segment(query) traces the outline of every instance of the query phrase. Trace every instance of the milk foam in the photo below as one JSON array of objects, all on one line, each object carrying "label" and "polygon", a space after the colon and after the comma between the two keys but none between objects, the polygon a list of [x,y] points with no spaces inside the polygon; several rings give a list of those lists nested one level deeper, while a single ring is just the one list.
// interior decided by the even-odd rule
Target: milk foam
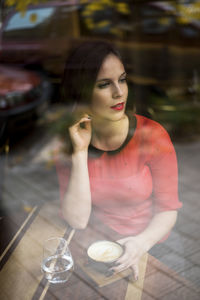
[{"label": "milk foam", "polygon": [[93,244],[89,247],[87,252],[89,257],[96,261],[107,262],[109,262],[118,259],[121,255],[123,251],[122,247],[119,245],[113,242],[107,241],[100,241]]}]

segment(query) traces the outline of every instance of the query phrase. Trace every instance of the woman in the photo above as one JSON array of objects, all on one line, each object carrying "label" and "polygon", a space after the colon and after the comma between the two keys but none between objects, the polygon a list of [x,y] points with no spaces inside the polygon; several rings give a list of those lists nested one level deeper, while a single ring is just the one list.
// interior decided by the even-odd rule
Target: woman
[{"label": "woman", "polygon": [[[138,264],[140,257],[168,234],[176,222],[177,210],[181,205],[178,199],[177,184],[177,166],[176,157],[172,143],[166,131],[156,122],[138,115],[128,114],[126,110],[128,94],[128,89],[126,79],[126,72],[119,53],[109,43],[97,42],[87,42],[78,47],[70,56],[66,64],[65,72],[63,80],[63,91],[66,99],[74,103],[74,113],[76,120],[72,121],[69,127],[69,137],[72,147],[71,164],[68,175],[60,176],[63,193],[62,210],[63,216],[72,227],[82,229],[87,226],[92,211],[94,210],[98,218],[105,224],[117,232],[124,236],[119,242],[125,246],[125,253],[118,261],[118,265],[112,270],[117,273],[129,267],[133,269],[136,280],[138,276]],[[78,115],[80,109],[82,113]]]}]

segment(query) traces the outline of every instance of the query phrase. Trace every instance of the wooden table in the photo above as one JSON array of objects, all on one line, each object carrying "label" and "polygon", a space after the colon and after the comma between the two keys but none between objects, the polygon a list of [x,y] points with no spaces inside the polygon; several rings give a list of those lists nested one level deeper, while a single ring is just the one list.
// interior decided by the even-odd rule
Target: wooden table
[{"label": "wooden table", "polygon": [[[34,207],[22,212],[16,212],[12,215],[6,216],[1,219],[1,223],[0,231],[1,235],[0,254],[0,300],[6,300],[25,299],[40,300],[63,299],[82,300],[111,299],[139,300],[163,299],[168,295],[172,295],[189,293],[194,293],[193,287],[186,281],[153,257],[147,254],[141,259],[139,267],[139,280],[133,283],[131,275],[118,278],[110,278],[107,280],[101,280],[97,282],[84,267],[82,263],[84,259],[87,247],[92,242],[98,239],[110,239],[115,240],[119,237],[114,232],[98,223],[95,219],[91,218],[90,226],[86,229],[82,231],[76,231],[73,235],[71,230],[59,216],[58,203],[50,203],[40,207]],[[63,284],[49,284],[43,276],[41,272],[42,251],[44,240],[53,236],[65,236],[66,239],[70,238],[70,247],[75,263],[75,270],[67,283]],[[167,299],[181,299],[180,298],[166,298]]]}]

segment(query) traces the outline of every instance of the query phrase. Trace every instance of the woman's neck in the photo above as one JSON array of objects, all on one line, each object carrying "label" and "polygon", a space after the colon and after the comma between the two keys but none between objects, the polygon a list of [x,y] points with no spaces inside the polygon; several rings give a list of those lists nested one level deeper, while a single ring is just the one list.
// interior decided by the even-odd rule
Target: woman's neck
[{"label": "woman's neck", "polygon": [[91,144],[97,148],[102,150],[109,151],[118,149],[123,143],[125,140],[128,134],[129,124],[129,120],[126,114],[121,120],[117,121],[107,121],[93,120],[92,123],[93,132],[92,135]]}]

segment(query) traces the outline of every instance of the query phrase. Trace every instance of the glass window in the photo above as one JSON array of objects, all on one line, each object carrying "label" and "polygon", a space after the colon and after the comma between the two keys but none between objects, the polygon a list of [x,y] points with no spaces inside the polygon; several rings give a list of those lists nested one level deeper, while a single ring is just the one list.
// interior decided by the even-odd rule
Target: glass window
[{"label": "glass window", "polygon": [[55,8],[51,7],[47,7],[49,8],[40,8],[30,9],[26,12],[24,16],[19,13],[14,14],[8,22],[4,29],[4,35],[3,33],[4,38],[11,38],[15,37],[20,38],[21,36],[25,37],[26,32],[27,33],[27,37],[30,38],[43,36],[43,33],[46,32],[47,28],[49,29],[50,22],[51,18],[55,12]]},{"label": "glass window", "polygon": [[[55,9],[53,8],[41,8],[39,9],[29,9],[23,17],[20,13],[16,13],[9,21],[7,25],[4,29],[4,31],[7,31],[21,29],[25,29],[25,28],[29,29],[34,27],[37,26],[42,23],[47,19],[53,15]],[[31,18],[35,15],[36,16],[35,20],[34,20]]]}]

